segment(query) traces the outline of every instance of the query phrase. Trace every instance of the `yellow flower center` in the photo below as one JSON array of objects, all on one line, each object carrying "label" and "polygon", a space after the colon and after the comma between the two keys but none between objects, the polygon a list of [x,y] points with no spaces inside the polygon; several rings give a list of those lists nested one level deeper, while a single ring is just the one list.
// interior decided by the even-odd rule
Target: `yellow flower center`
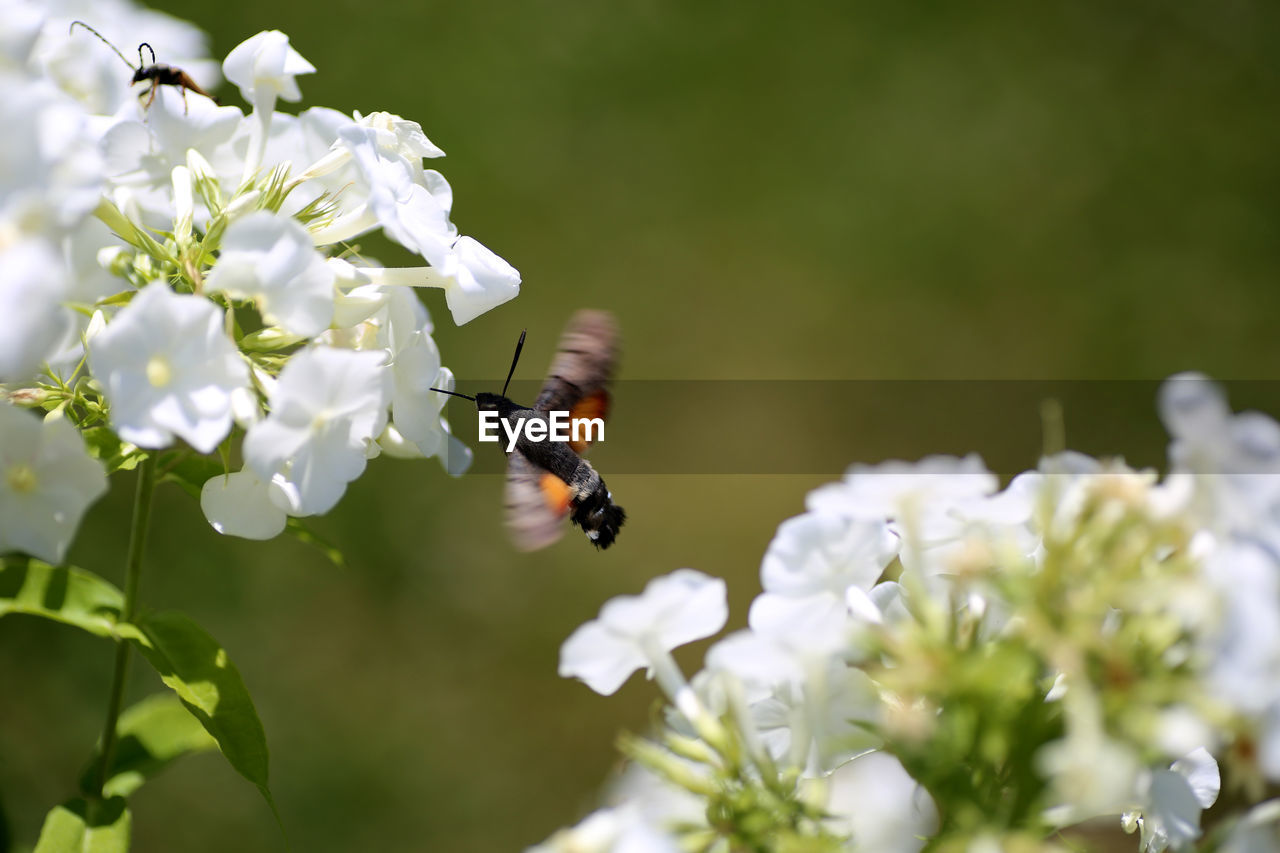
[{"label": "yellow flower center", "polygon": [[172,379],[172,368],[167,358],[158,355],[151,357],[146,366],[146,376],[149,382],[153,387],[162,388],[168,385]]},{"label": "yellow flower center", "polygon": [[9,487],[13,492],[24,494],[32,492],[36,489],[38,482],[36,475],[31,466],[25,463],[18,463],[8,470],[6,480]]}]

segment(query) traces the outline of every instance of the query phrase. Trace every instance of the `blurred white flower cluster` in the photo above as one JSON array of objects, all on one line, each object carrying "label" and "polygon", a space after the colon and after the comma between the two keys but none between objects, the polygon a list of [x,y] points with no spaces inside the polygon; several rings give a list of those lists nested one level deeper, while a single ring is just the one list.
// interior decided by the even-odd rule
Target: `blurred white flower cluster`
[{"label": "blurred white flower cluster", "polygon": [[[452,475],[469,465],[469,451],[451,436],[440,412],[453,375],[442,365],[429,316],[412,287],[442,288],[454,322],[462,324],[516,296],[519,272],[451,222],[452,191],[444,176],[422,163],[444,155],[415,123],[384,112],[350,116],[317,106],[294,115],[276,111],[281,102],[301,99],[297,77],[316,71],[277,30],[257,34],[231,51],[220,70],[252,108],[246,112],[175,85],[136,84],[107,38],[129,57],[144,38],[162,63],[182,69],[203,88],[213,89],[220,68],[205,57],[205,36],[189,24],[116,0],[87,5],[69,0],[0,0],[0,318],[0,552],[15,549],[59,563],[86,507],[105,490],[105,475],[168,448],[161,471],[199,494],[205,513],[218,531],[265,539],[282,531],[288,519],[327,512],[376,454],[440,458]],[[424,259],[419,267],[387,269],[362,256],[348,241],[377,229]],[[241,430],[243,471],[226,472]],[[189,457],[221,450],[221,457],[193,465]]]},{"label": "blurred white flower cluster", "polygon": [[[728,619],[724,582],[686,568],[651,582],[641,596],[613,599],[562,647],[560,671],[610,695],[638,668],[655,677],[670,702],[664,728],[652,738],[623,740],[630,762],[601,810],[535,848],[539,851],[732,851],[736,850],[1039,851],[1085,849],[1096,831],[1137,832],[1140,851],[1200,849],[1258,853],[1280,850],[1280,801],[1261,802],[1280,779],[1280,424],[1259,413],[1232,414],[1218,385],[1187,373],[1165,382],[1158,405],[1172,439],[1166,476],[1070,452],[1053,453],[1003,487],[976,456],[853,466],[843,480],[810,493],[806,513],[783,523],[763,558],[760,593],[750,608],[748,627],[714,642],[698,675],[687,681],[670,654],[676,646],[719,633]],[[1201,812],[1217,801],[1225,778],[1228,808],[1202,829]]]}]

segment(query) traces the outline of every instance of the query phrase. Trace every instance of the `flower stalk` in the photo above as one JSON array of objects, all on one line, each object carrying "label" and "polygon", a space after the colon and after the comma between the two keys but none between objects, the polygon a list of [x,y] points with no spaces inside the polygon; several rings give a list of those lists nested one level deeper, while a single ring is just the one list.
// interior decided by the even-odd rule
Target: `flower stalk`
[{"label": "flower stalk", "polygon": [[[125,598],[121,618],[121,622],[131,622],[137,614],[138,597],[144,550],[149,524],[156,474],[156,454],[149,454],[139,467],[126,565]],[[92,794],[101,799],[106,784],[117,739],[117,725],[123,704],[124,690],[128,677],[131,647],[123,638],[117,638],[113,675],[108,702],[108,710],[101,741],[102,745]]]}]

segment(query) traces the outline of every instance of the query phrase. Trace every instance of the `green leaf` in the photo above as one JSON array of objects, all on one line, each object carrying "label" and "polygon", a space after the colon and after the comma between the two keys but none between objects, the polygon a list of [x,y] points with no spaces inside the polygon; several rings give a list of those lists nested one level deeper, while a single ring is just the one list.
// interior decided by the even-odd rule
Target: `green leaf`
[{"label": "green leaf", "polygon": [[47,814],[38,842],[33,853],[125,853],[129,847],[131,816],[123,797],[113,797],[109,800],[88,802],[83,799],[75,799],[56,807]]},{"label": "green leaf", "polygon": [[274,811],[274,804],[268,788],[268,751],[264,732],[248,692],[237,670],[222,647],[192,620],[178,612],[149,614],[133,625],[120,624],[120,634],[137,643],[143,655],[201,725],[216,741],[219,748],[238,773],[258,787]]},{"label": "green leaf", "polygon": [[[117,727],[117,739],[103,792],[107,796],[127,796],[182,755],[216,749],[217,743],[201,724],[183,705],[177,696],[171,693],[161,693],[146,698],[124,711],[120,716]],[[95,756],[87,766],[81,778],[81,790],[91,790],[97,779],[99,757]]]},{"label": "green leaf", "polygon": [[72,567],[55,567],[34,559],[8,558],[0,562],[0,618],[12,612],[38,616],[81,628],[98,636],[115,637],[118,619],[125,599],[121,591],[105,580],[90,572]]},{"label": "green leaf", "polygon": [[277,327],[272,326],[259,329],[243,336],[238,342],[241,349],[246,352],[273,352],[294,346],[306,340],[305,337],[290,334]]},{"label": "green leaf", "polygon": [[136,290],[125,290],[112,295],[100,300],[96,303],[99,307],[104,306],[120,306],[128,304],[133,299],[137,292]]}]

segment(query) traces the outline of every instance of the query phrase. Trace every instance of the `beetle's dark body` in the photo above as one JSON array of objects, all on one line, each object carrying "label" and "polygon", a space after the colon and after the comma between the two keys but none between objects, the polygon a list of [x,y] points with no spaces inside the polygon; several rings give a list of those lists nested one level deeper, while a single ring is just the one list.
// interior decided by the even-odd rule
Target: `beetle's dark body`
[{"label": "beetle's dark body", "polygon": [[[567,443],[555,441],[530,441],[522,426],[515,448],[508,452],[512,480],[518,482],[528,473],[523,461],[553,475],[566,485],[572,511],[570,519],[582,529],[597,548],[607,548],[612,545],[626,516],[624,510],[612,502],[612,497],[599,473]],[[522,406],[499,394],[477,393],[476,402],[478,411],[496,411],[500,418],[513,424],[517,421],[536,419],[547,423],[547,435],[551,434],[548,411]],[[530,517],[522,495],[509,499],[507,509],[517,539],[526,539],[541,530],[521,530],[521,526],[543,528],[540,518]],[[548,396],[545,389],[538,399]]]},{"label": "beetle's dark body", "polygon": [[189,90],[216,101],[209,93],[204,90],[182,69],[163,64],[151,64],[153,65],[138,68],[132,77],[131,84],[147,81],[151,82],[147,106],[151,105],[155,98],[158,86],[166,85],[175,86],[182,92],[185,110],[185,91]]}]

